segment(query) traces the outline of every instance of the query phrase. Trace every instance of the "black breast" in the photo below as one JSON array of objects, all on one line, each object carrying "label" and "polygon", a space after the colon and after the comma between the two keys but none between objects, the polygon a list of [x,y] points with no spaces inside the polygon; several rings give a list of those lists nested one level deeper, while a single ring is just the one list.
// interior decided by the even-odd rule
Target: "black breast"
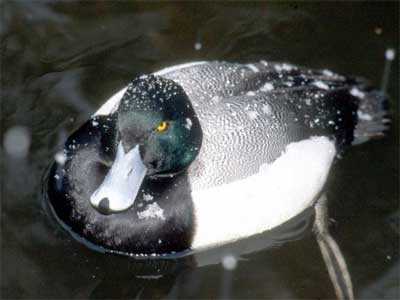
[{"label": "black breast", "polygon": [[186,175],[182,174],[173,178],[161,178],[156,181],[146,177],[133,206],[127,210],[116,214],[106,215],[102,214],[90,205],[90,196],[101,183],[108,171],[114,159],[118,138],[115,132],[115,120],[113,116],[98,116],[86,123],[68,138],[63,150],[66,159],[64,163],[54,162],[49,174],[48,189],[49,201],[58,219],[74,233],[103,250],[110,250],[123,253],[142,254],[165,254],[189,250],[194,230],[193,207],[190,196],[190,190]]}]

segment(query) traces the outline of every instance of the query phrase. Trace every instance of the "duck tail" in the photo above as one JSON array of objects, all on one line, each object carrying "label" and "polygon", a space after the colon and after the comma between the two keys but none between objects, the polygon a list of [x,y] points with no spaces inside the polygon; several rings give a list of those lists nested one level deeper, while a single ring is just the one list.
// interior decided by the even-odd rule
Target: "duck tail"
[{"label": "duck tail", "polygon": [[388,113],[388,99],[385,93],[379,90],[369,87],[357,86],[359,87],[353,87],[350,91],[351,94],[359,99],[359,103],[357,111],[357,123],[355,127],[353,145],[357,145],[365,142],[373,138],[382,137],[389,128],[390,120]]}]

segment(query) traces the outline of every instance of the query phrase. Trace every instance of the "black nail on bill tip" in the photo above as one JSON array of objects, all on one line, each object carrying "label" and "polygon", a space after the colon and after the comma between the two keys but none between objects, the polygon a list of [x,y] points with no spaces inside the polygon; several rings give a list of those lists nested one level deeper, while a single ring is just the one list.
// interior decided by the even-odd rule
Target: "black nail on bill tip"
[{"label": "black nail on bill tip", "polygon": [[99,203],[97,208],[99,212],[105,215],[108,215],[112,213],[109,206],[109,199],[107,198],[102,198]]}]

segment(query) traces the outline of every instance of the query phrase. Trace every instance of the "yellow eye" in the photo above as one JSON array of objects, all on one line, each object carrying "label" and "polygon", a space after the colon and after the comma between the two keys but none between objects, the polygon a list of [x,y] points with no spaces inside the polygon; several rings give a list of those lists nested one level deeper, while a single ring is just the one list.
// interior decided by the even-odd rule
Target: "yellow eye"
[{"label": "yellow eye", "polygon": [[168,123],[165,121],[164,121],[157,127],[157,131],[160,132],[162,132],[166,130],[168,127]]}]

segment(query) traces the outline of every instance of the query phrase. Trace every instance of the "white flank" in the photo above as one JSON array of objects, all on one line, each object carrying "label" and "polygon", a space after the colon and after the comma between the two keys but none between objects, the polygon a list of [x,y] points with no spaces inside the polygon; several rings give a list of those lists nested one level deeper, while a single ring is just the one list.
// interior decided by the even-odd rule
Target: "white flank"
[{"label": "white flank", "polygon": [[119,105],[119,103],[122,97],[127,89],[127,87],[124,88],[115,94],[104,103],[96,112],[93,116],[104,115],[108,115],[116,111]]},{"label": "white flank", "polygon": [[271,229],[291,219],[313,204],[318,194],[322,190],[336,153],[334,143],[326,137],[314,137],[298,142],[289,144],[282,156],[272,163],[260,166],[260,172],[247,178],[223,185],[203,190],[192,191],[197,226],[192,246],[194,250],[200,250],[221,245],[254,235]]},{"label": "white flank", "polygon": [[[119,105],[119,103],[127,88],[128,87],[125,87],[110,98],[100,107],[93,116],[102,115],[108,115],[116,111]],[[198,61],[200,62],[195,62],[182,64],[175,66],[169,67],[153,73],[153,75],[160,76],[164,75],[168,73],[189,67],[206,63],[205,61]]]},{"label": "white flank", "polygon": [[103,198],[108,198],[109,202],[109,208],[113,211],[121,211],[130,207],[134,202],[147,170],[141,159],[138,146],[125,154],[121,141],[118,146],[118,149],[116,157],[110,170],[106,176],[103,182],[91,196],[90,201],[93,206],[97,207]]}]

